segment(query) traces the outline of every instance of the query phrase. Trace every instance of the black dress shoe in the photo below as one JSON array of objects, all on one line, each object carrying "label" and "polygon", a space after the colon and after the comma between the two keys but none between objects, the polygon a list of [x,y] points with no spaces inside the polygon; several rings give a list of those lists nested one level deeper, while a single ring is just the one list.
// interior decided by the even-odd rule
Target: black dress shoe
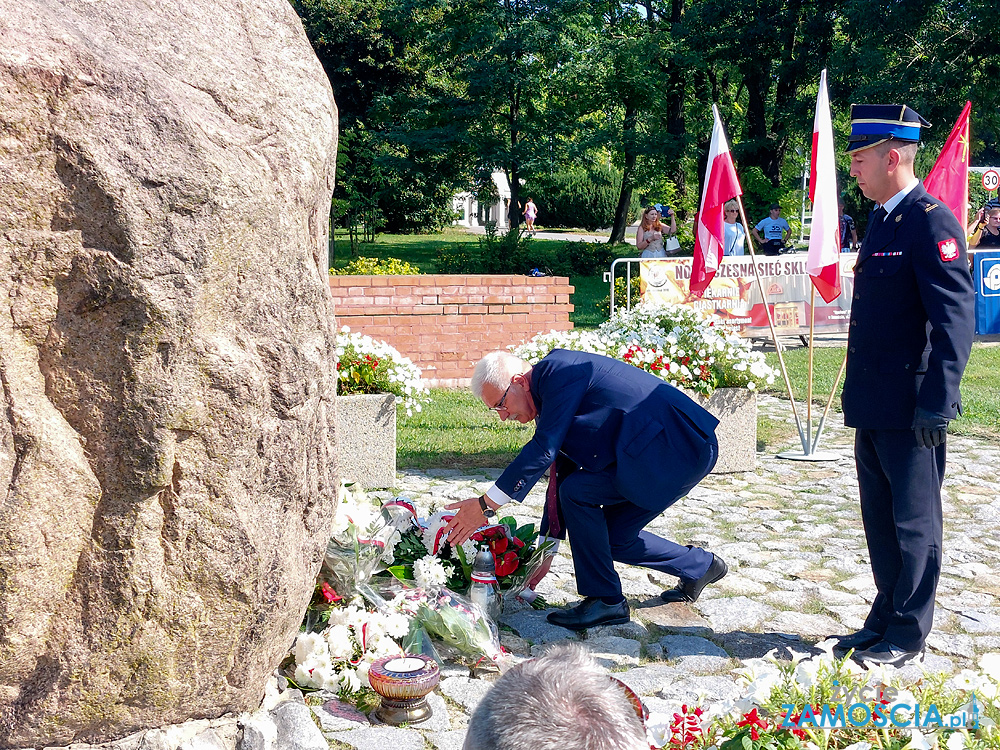
[{"label": "black dress shoe", "polygon": [[838,643],[832,648],[836,652],[846,652],[852,650],[859,650],[866,649],[880,642],[883,638],[882,634],[866,628],[862,629],[854,633],[844,636],[838,638]]},{"label": "black dress shoe", "polygon": [[863,666],[867,663],[900,667],[912,661],[919,663],[923,661],[924,655],[923,649],[908,651],[885,640],[881,640],[865,650],[857,651],[853,654],[852,658]]},{"label": "black dress shoe", "polygon": [[630,618],[629,606],[626,600],[614,605],[605,604],[600,598],[588,597],[578,605],[570,609],[552,612],[548,614],[547,619],[550,623],[575,631],[602,625],[619,624],[629,622]]},{"label": "black dress shoe", "polygon": [[696,601],[706,586],[723,578],[728,572],[728,567],[723,559],[713,554],[713,560],[707,572],[698,579],[681,579],[675,587],[661,593],[661,598],[666,602],[687,602],[692,603]]}]

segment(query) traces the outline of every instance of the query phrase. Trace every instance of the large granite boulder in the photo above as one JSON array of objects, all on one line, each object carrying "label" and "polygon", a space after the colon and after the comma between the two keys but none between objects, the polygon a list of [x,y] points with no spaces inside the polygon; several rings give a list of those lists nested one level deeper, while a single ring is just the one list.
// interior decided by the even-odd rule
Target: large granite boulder
[{"label": "large granite boulder", "polygon": [[326,235],[336,149],[336,109],[329,84],[287,0],[0,0],[0,514],[0,748],[108,740],[141,728],[253,709],[298,627],[330,531],[336,490],[334,457],[334,335],[326,278]]}]

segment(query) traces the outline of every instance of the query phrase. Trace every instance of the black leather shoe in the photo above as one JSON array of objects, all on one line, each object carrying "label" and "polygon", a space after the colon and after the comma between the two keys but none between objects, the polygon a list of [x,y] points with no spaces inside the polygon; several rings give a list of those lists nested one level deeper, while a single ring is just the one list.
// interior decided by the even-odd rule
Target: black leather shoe
[{"label": "black leather shoe", "polygon": [[552,612],[548,614],[547,619],[550,623],[575,631],[602,625],[619,624],[630,622],[630,612],[628,604],[624,599],[620,604],[611,605],[605,604],[600,598],[588,597],[578,605],[570,609]]},{"label": "black leather shoe", "polygon": [[865,628],[856,632],[842,637],[832,636],[838,638],[838,642],[833,648],[834,652],[839,652],[843,653],[853,649],[856,651],[866,649],[882,641],[883,636],[875,631]]},{"label": "black leather shoe", "polygon": [[706,586],[723,578],[728,572],[728,567],[723,559],[713,554],[713,560],[707,572],[698,579],[681,579],[675,587],[669,590],[662,592],[661,597],[665,602],[685,602],[692,603],[696,601]]},{"label": "black leather shoe", "polygon": [[900,667],[912,661],[919,663],[923,661],[924,655],[924,650],[908,651],[885,640],[881,640],[865,650],[856,651],[851,658],[863,666],[867,663]]}]

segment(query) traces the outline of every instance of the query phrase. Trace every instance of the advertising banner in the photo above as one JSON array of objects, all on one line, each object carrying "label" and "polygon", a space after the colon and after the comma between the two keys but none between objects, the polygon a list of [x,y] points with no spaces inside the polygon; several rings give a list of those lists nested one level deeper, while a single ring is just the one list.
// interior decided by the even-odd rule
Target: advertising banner
[{"label": "advertising banner", "polygon": [[[753,271],[753,262],[749,256],[724,257],[721,266],[701,299],[688,293],[693,258],[652,259],[640,262],[640,290],[644,301],[685,304],[703,311],[713,312],[724,320],[729,327],[745,336],[760,337],[770,336],[766,314]],[[812,284],[806,270],[807,253],[795,253],[781,256],[757,256],[756,261],[774,321],[778,335],[803,335],[809,332],[810,301]],[[828,304],[816,294],[815,333],[845,332],[848,328],[853,287],[853,269],[858,253],[842,253],[840,257],[841,295]]]}]

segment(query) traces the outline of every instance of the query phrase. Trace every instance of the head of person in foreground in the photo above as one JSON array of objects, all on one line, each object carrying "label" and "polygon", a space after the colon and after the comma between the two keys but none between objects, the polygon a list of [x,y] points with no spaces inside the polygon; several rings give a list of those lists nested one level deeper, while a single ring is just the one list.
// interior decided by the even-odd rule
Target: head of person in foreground
[{"label": "head of person in foreground", "polygon": [[579,644],[559,643],[550,648],[543,656],[522,663],[503,675],[476,708],[471,718],[463,750],[649,750],[642,723],[624,692]]}]

